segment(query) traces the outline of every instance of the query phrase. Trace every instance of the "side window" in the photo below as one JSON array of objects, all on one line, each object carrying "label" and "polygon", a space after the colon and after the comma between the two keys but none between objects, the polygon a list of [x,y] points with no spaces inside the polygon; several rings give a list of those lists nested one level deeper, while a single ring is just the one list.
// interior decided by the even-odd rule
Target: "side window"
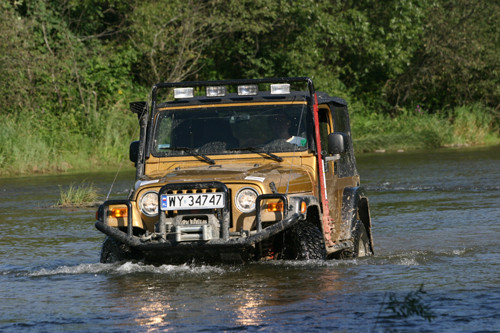
[{"label": "side window", "polygon": [[341,158],[338,162],[338,167],[337,169],[339,177],[349,177],[357,175],[356,165],[352,143],[348,114],[346,106],[334,106],[333,111],[335,123],[334,127],[336,132],[340,132],[344,133],[345,137],[345,153],[341,154]]},{"label": "side window", "polygon": [[158,149],[162,149],[169,148],[171,144],[172,121],[171,117],[165,116],[167,117],[163,117],[159,118],[159,123],[156,130],[156,136],[155,141],[157,146],[156,148]]},{"label": "side window", "polygon": [[332,134],[332,129],[330,113],[329,109],[324,108],[320,108],[319,111],[319,126],[320,132],[321,146],[321,150],[324,152],[328,151],[328,136],[331,132]]},{"label": "side window", "polygon": [[345,113],[346,111],[344,107],[334,107],[334,111],[335,125],[335,130],[336,132],[340,132],[347,133],[347,121]]}]

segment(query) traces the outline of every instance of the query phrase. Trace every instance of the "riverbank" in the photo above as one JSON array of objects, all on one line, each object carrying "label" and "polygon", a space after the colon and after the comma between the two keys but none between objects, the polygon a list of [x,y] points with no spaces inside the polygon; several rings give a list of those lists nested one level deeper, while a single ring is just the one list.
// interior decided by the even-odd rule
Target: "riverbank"
[{"label": "riverbank", "polygon": [[[129,144],[138,138],[138,126],[136,117],[128,111],[123,101],[108,111],[101,114],[88,114],[85,119],[77,119],[75,115],[62,115],[58,118],[45,114],[35,115],[30,113],[16,117],[0,116],[0,120],[3,125],[0,135],[0,176],[23,175],[42,173],[86,172],[100,170],[113,170],[120,166],[127,168],[132,167],[128,159]],[[490,111],[474,104],[474,106],[457,108],[449,113],[429,114],[422,112],[404,112],[395,118],[379,113],[361,114],[355,107],[351,107],[351,126],[356,154],[368,152],[408,151],[446,147],[493,145],[500,143],[498,121]]]},{"label": "riverbank", "polygon": [[484,108],[479,105],[474,105],[466,107],[460,107],[448,112],[430,114],[424,112],[418,108],[412,112],[406,111],[396,117],[391,117],[387,115],[374,113],[367,115],[363,115],[353,112],[351,116],[352,133],[356,152],[407,151],[448,147],[489,146],[499,144],[500,140],[498,118],[494,116],[492,111]]},{"label": "riverbank", "polygon": [[98,112],[96,110],[88,113],[76,111],[57,115],[43,110],[39,113],[29,112],[13,115],[0,115],[0,122],[2,126],[0,133],[0,176],[76,172],[84,172],[116,168],[123,161],[128,161],[128,152],[130,141],[137,140],[139,131],[137,117],[129,111],[127,102],[121,100],[108,108]]}]

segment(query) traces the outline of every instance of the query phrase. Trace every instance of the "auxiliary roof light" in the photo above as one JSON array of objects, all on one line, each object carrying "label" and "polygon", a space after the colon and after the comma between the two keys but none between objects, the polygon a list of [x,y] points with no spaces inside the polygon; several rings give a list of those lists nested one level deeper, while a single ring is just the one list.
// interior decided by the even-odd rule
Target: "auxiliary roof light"
[{"label": "auxiliary roof light", "polygon": [[253,95],[257,95],[258,91],[258,86],[256,85],[239,85],[238,88],[238,95],[247,96]]},{"label": "auxiliary roof light", "polygon": [[211,97],[222,97],[226,95],[226,87],[224,86],[207,86],[206,89],[206,96]]},{"label": "auxiliary roof light", "polygon": [[179,98],[193,98],[194,96],[194,88],[190,87],[185,87],[183,88],[174,88],[174,98],[178,99]]},{"label": "auxiliary roof light", "polygon": [[270,93],[273,94],[290,94],[290,84],[271,84],[270,87]]}]

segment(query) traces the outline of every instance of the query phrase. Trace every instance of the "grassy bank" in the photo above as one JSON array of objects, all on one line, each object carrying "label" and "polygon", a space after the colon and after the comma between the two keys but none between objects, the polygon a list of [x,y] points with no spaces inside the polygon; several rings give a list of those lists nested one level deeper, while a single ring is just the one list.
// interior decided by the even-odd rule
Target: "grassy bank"
[{"label": "grassy bank", "polygon": [[[79,118],[75,115],[83,113],[65,114],[55,117],[43,113],[37,114],[29,113],[16,116],[0,116],[2,127],[0,134],[0,176],[20,174],[51,173],[73,171],[88,171],[115,167],[128,158],[129,143],[138,137],[138,127],[137,118],[129,112],[125,102],[121,102],[109,108],[106,112],[85,114]],[[492,112],[478,105],[454,109],[446,114],[427,114],[418,110],[403,113],[395,118],[380,114],[360,114],[354,105],[351,109],[351,122],[355,148],[358,153],[382,150],[387,151],[429,149],[450,146],[479,145],[500,143],[498,119],[494,117]]]},{"label": "grassy bank", "polygon": [[478,105],[459,107],[446,113],[432,114],[426,113],[418,108],[412,112],[404,111],[397,117],[391,117],[387,115],[374,113],[366,115],[355,112],[351,114],[351,124],[356,152],[388,151],[430,149],[443,147],[485,145],[499,144],[500,140],[498,117],[493,116],[493,111]]},{"label": "grassy bank", "polygon": [[83,171],[100,169],[109,166],[115,166],[127,156],[129,143],[138,137],[137,118],[128,111],[128,106],[123,102],[113,106],[105,112],[86,114],[82,112],[67,113],[56,116],[48,113],[41,112],[37,114],[31,112],[15,115],[0,115],[0,121],[2,128],[0,135],[0,176],[22,174],[53,173],[71,171]]}]

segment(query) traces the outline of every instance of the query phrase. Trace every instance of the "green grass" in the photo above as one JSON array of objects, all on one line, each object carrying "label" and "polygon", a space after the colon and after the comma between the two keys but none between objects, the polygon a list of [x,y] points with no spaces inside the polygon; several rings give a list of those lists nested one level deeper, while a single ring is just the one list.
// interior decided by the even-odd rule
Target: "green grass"
[{"label": "green grass", "polygon": [[451,115],[450,121],[452,128],[454,143],[460,145],[474,145],[487,143],[495,141],[495,131],[497,135],[496,139],[498,139],[498,129],[494,123],[498,121],[492,112],[487,112],[480,104],[475,104],[469,107],[462,106],[455,109]]},{"label": "green grass", "polygon": [[61,207],[72,207],[93,206],[97,203],[99,196],[97,188],[91,183],[83,182],[79,185],[71,184],[67,189],[63,189],[60,185],[59,187],[60,191],[60,198],[56,205],[56,206]]},{"label": "green grass", "polygon": [[371,114],[373,115],[361,117],[353,116],[352,125],[353,136],[355,147],[357,151],[367,152],[379,150],[398,150],[400,149],[407,150],[437,148],[450,141],[451,135],[451,129],[446,120],[434,115],[419,116],[403,115],[396,118],[391,118],[385,115]]},{"label": "green grass", "polygon": [[[118,166],[128,162],[128,151],[130,142],[137,139],[139,134],[137,118],[130,112],[125,102],[121,101],[102,112],[93,111],[88,113],[75,111],[56,116],[46,113],[37,114],[30,112],[16,116],[4,114],[0,116],[2,127],[0,134],[0,176],[7,176],[23,174],[69,172],[84,172],[96,170],[115,170]],[[381,113],[360,113],[361,106],[355,105],[351,108],[351,124],[355,149],[357,153],[381,150],[388,151],[426,149],[454,146],[467,146],[499,143],[499,117],[491,110],[477,104],[435,114],[403,110],[400,115],[394,118]]]},{"label": "green grass", "polygon": [[433,114],[404,112],[400,115],[394,118],[387,115],[373,113],[368,115],[361,115],[354,112],[351,116],[351,121],[354,144],[356,151],[360,152],[410,150],[423,149],[432,149],[453,146],[466,146],[490,144],[496,144],[500,142],[500,136],[495,123],[496,119],[491,111],[478,105],[457,108],[448,113]]},{"label": "green grass", "polygon": [[114,168],[128,158],[128,149],[130,142],[138,138],[138,124],[136,116],[129,112],[127,105],[123,102],[113,106],[108,111],[85,115],[81,112],[76,112],[56,116],[46,113],[37,114],[30,112],[18,115],[0,115],[0,122],[2,126],[0,133],[0,176],[6,176],[23,174],[52,173],[72,171],[85,171]]}]

